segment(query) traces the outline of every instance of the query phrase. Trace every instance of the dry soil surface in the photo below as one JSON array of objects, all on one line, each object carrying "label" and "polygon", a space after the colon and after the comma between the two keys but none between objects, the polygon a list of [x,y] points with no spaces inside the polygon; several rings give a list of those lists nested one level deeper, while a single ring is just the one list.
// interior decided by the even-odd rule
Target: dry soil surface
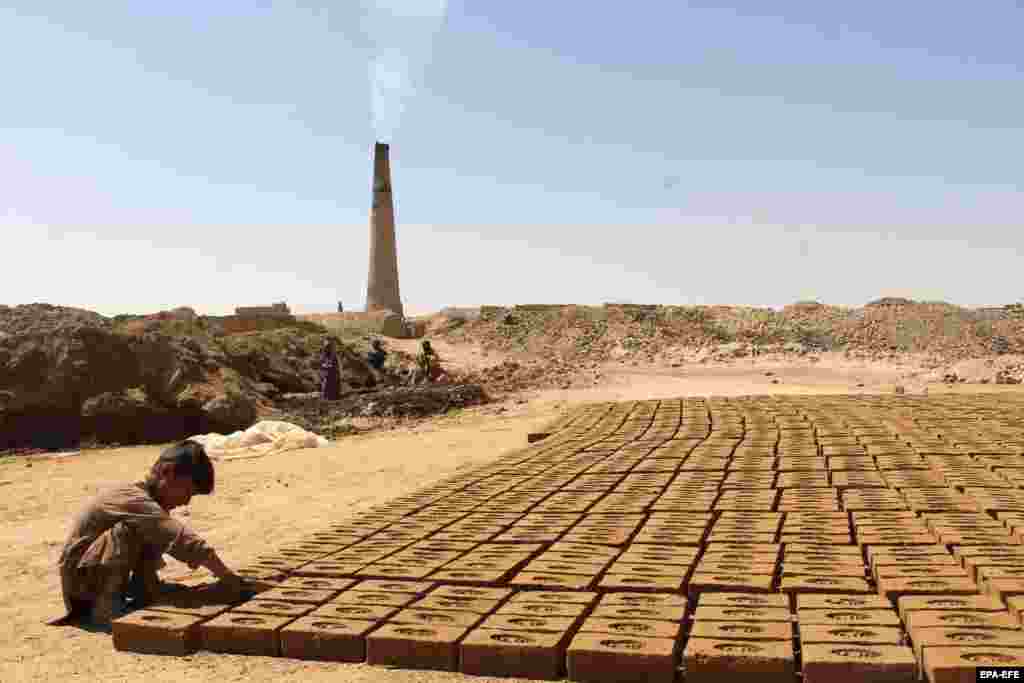
[{"label": "dry soil surface", "polygon": [[[837,363],[737,363],[722,367],[644,368],[621,366],[611,370],[607,382],[592,389],[535,393],[531,401],[470,409],[408,428],[348,437],[329,447],[220,464],[216,495],[197,497],[185,513],[193,527],[210,540],[229,564],[238,565],[331,523],[349,519],[368,507],[416,490],[463,468],[485,463],[503,452],[526,444],[526,433],[540,429],[568,405],[583,400],[619,400],[691,395],[888,392],[903,373],[902,369]],[[69,521],[84,500],[108,482],[138,480],[159,453],[155,446],[91,451],[64,459],[35,460],[29,468],[22,459],[0,462],[0,673],[0,681],[247,681],[334,681],[392,683],[466,681],[457,674],[391,670],[371,666],[306,663],[293,660],[201,653],[185,658],[156,657],[115,652],[108,635],[43,625],[62,611],[55,565]],[[185,567],[172,561],[164,576],[173,579],[189,574]],[[1013,389],[988,386],[988,391]],[[933,385],[931,391],[950,390]],[[973,390],[962,385],[953,391]]]},{"label": "dry soil surface", "polygon": [[[156,446],[91,451],[66,459],[35,460],[31,467],[12,459],[0,465],[0,627],[0,681],[245,681],[249,683],[264,681],[455,681],[460,676],[416,671],[389,671],[378,667],[325,665],[282,659],[200,654],[180,659],[120,653],[113,650],[109,635],[46,626],[43,622],[63,613],[55,566],[69,521],[83,501],[108,482],[139,480],[160,451]],[[484,463],[500,453],[526,444],[526,434],[541,427],[559,414],[555,403],[514,404],[498,415],[493,407],[440,419],[410,429],[349,437],[328,448],[296,451],[260,459],[220,464],[216,494],[195,498],[183,516],[215,546],[229,565],[237,565],[334,522],[351,518],[364,509],[415,490],[466,467]],[[188,568],[168,558],[165,578],[188,576]]]}]

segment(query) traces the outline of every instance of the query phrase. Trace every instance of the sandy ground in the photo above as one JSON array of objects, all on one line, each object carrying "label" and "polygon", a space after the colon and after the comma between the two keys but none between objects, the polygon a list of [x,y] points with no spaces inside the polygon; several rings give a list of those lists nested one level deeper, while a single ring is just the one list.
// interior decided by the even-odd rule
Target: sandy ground
[{"label": "sandy ground", "polygon": [[[890,393],[895,383],[906,380],[907,367],[851,363],[833,359],[817,362],[738,361],[726,366],[644,367],[609,365],[606,382],[587,390],[536,392],[528,403],[511,402],[468,410],[410,428],[349,437],[329,447],[223,464],[219,469],[216,495],[197,497],[183,515],[235,566],[333,522],[349,519],[368,507],[412,491],[463,468],[481,464],[524,444],[526,433],[540,429],[567,406],[579,401],[641,399],[687,395]],[[55,565],[70,519],[84,499],[108,482],[138,480],[158,454],[158,447],[93,450],[65,460],[40,460],[27,467],[23,461],[0,461],[0,618],[0,681],[249,681],[338,681],[386,683],[465,681],[456,674],[391,670],[366,666],[315,664],[283,659],[244,657],[202,653],[179,659],[114,652],[108,635],[42,625],[62,610]],[[931,385],[928,391],[1008,390],[1004,387],[959,385],[953,388]],[[164,576],[174,578],[189,574],[185,567],[172,561]],[[496,361],[462,349],[459,353],[483,363]]]}]

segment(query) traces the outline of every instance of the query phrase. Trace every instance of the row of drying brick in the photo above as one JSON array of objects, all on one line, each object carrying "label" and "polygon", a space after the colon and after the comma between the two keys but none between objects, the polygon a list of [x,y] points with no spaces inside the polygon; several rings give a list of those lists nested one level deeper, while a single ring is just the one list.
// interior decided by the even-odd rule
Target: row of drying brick
[{"label": "row of drying brick", "polygon": [[[365,541],[325,556],[328,547],[307,544],[278,556],[264,557],[239,571],[252,578],[270,582],[287,572],[314,577],[342,577],[441,581],[457,584],[564,590],[638,590],[697,593],[709,590],[753,590],[795,593],[827,590],[870,591],[868,580],[874,580],[883,592],[947,590],[978,592],[977,584],[1002,596],[1018,589],[1022,573],[1012,565],[1024,552],[1008,544],[992,544],[992,537],[980,545],[958,546],[954,557],[926,529],[959,528],[978,523],[973,517],[947,516],[920,518],[887,514],[876,516],[861,514],[854,517],[855,525],[895,524],[897,545],[874,543],[867,545],[872,571],[865,581],[862,548],[852,545],[809,543],[758,543],[759,529],[776,527],[780,519],[737,516],[722,518],[746,529],[746,536],[737,542],[712,542],[702,547],[635,543],[624,548],[561,541],[554,544],[481,544],[453,542],[417,544]],[[970,565],[972,576],[961,565],[967,555],[977,555],[981,561]],[[878,564],[883,552],[893,555],[894,561]],[[786,548],[785,560],[779,568],[777,560],[780,548]],[[905,526],[909,529],[899,537],[897,531]],[[698,517],[689,523],[704,523]],[[879,535],[874,540],[892,540]]]},{"label": "row of drying brick", "polygon": [[[124,650],[182,655],[200,648],[211,651],[390,665],[416,669],[439,669],[481,675],[558,679],[566,671],[574,681],[673,681],[680,665],[688,681],[712,680],[744,674],[791,681],[800,667],[805,681],[822,681],[841,675],[869,680],[915,680],[919,671],[927,671],[930,680],[940,683],[977,665],[980,654],[1024,663],[1024,639],[1019,632],[1020,604],[1012,614],[995,599],[979,597],[922,596],[900,598],[898,614],[887,599],[869,596],[825,595],[801,596],[793,615],[783,596],[736,593],[706,593],[689,616],[685,597],[621,593],[600,597],[587,593],[512,593],[498,589],[440,587],[431,592],[425,584],[395,583],[351,587],[339,593],[297,585],[264,593],[258,599],[213,615],[165,604],[118,619],[114,626],[115,646]],[[907,625],[911,647],[901,625]]]}]

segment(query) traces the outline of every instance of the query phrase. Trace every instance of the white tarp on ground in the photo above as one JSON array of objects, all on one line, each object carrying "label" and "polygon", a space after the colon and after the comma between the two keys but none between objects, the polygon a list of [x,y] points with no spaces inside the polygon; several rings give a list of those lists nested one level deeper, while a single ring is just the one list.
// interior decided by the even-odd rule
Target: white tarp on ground
[{"label": "white tarp on ground", "polygon": [[327,446],[330,442],[325,438],[288,422],[267,420],[258,422],[244,431],[237,431],[229,435],[213,433],[189,437],[191,440],[202,444],[211,458],[217,460],[229,460],[263,456],[293,450]]}]

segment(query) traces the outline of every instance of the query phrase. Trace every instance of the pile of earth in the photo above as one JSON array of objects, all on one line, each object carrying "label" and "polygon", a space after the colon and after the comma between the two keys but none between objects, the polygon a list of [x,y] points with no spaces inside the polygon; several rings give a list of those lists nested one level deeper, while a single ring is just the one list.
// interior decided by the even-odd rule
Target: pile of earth
[{"label": "pile of earth", "polygon": [[1007,306],[1003,315],[995,316],[941,302],[916,302],[888,297],[859,308],[831,306],[806,301],[777,309],[730,306],[646,306],[640,305],[483,307],[478,315],[441,316],[431,324],[433,334],[453,344],[477,344],[486,350],[555,357],[576,367],[611,361],[655,361],[668,355],[692,355],[699,352],[713,359],[765,353],[801,354],[836,350],[867,359],[879,359],[902,353],[922,354],[933,359],[935,365],[978,357],[1024,353],[1024,317]]},{"label": "pile of earth", "polygon": [[[203,318],[186,308],[152,316],[121,316],[111,319],[86,310],[42,304],[0,307],[0,449],[76,447],[83,443],[161,443],[193,434],[241,430],[274,412],[274,402],[284,394],[318,390],[318,350],[328,333],[317,324],[295,321],[262,325],[267,328],[229,335],[215,319]],[[373,385],[376,379],[365,361],[365,346],[338,340],[343,389],[349,391]]]},{"label": "pile of earth", "polygon": [[463,384],[434,384],[409,387],[391,386],[349,391],[336,401],[322,401],[317,393],[288,394],[278,399],[271,419],[283,420],[328,438],[333,438],[351,429],[346,419],[357,417],[371,417],[412,419],[444,414],[450,411],[488,403],[490,399],[486,391],[479,385]]}]

